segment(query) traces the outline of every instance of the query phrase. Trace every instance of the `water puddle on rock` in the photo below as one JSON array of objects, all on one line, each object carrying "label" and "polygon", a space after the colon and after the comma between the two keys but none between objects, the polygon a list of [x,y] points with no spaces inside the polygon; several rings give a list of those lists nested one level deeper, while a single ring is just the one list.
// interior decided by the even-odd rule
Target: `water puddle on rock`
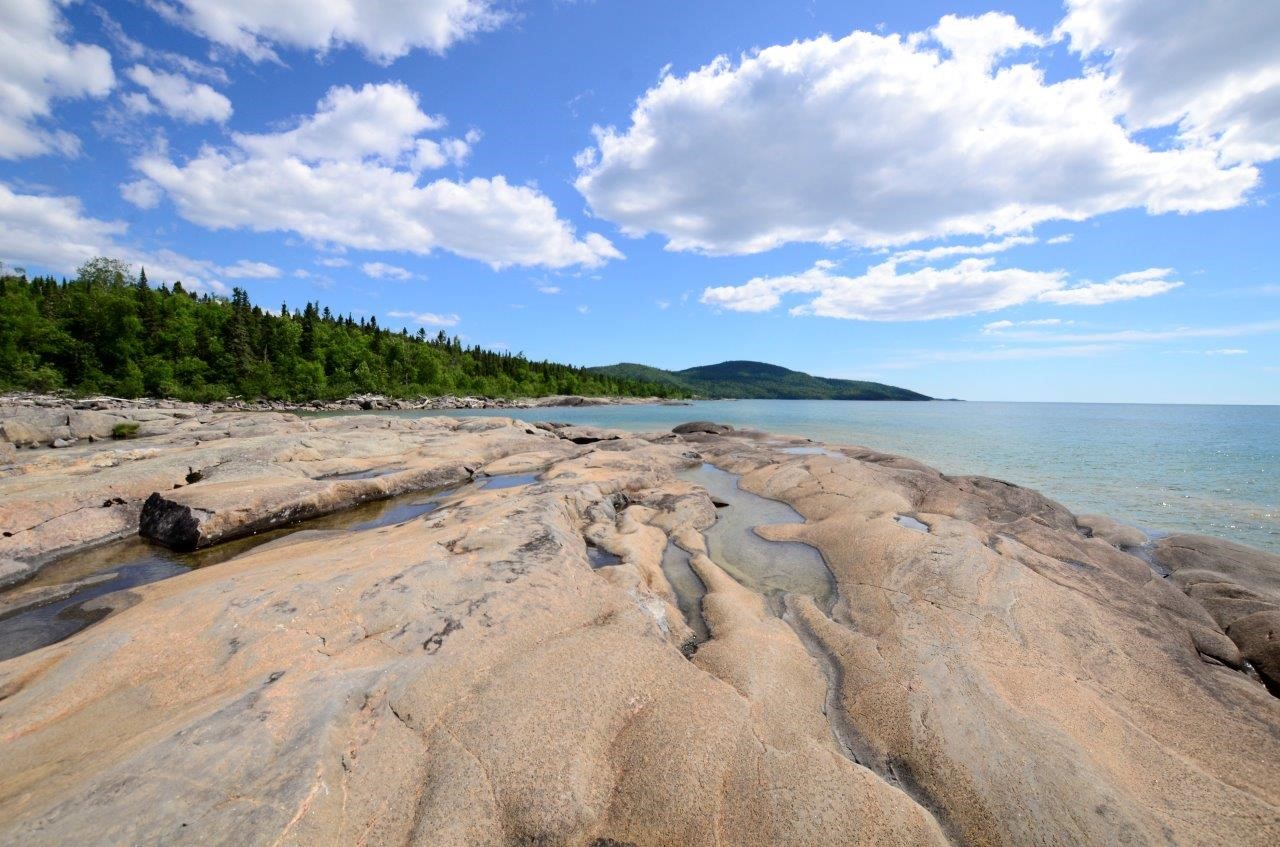
[{"label": "water puddle on rock", "polygon": [[587,554],[591,567],[594,569],[621,564],[622,560],[620,557],[588,542],[587,547]]},{"label": "water puddle on rock", "polygon": [[702,613],[702,601],[706,591],[704,584],[690,564],[690,554],[673,543],[668,543],[661,562],[661,567],[677,598],[677,604],[687,623],[695,634],[694,644],[701,644],[709,639],[710,633]]},{"label": "water puddle on rock", "polygon": [[498,475],[490,476],[476,476],[474,483],[477,487],[488,490],[501,489],[524,486],[537,482],[540,472]]},{"label": "water puddle on rock", "polygon": [[326,481],[346,481],[372,479],[398,472],[406,469],[402,467],[380,467],[359,471],[329,474],[317,478]]},{"label": "water puddle on rock", "polygon": [[134,536],[70,554],[46,565],[31,579],[0,594],[0,661],[65,639],[104,617],[110,609],[83,608],[84,604],[116,591],[141,586],[200,568],[222,563],[270,542],[276,542],[303,531],[362,531],[403,523],[434,511],[445,498],[476,488],[511,488],[535,481],[537,474],[512,474],[478,478],[474,482],[368,502],[352,508],[187,553],[175,551]]},{"label": "water puddle on rock", "polygon": [[847,458],[844,454],[837,451],[826,448],[814,446],[794,446],[794,447],[781,448],[780,452],[793,455],[824,455],[829,457],[842,459]]},{"label": "water puddle on rock", "polygon": [[900,514],[894,517],[895,522],[902,526],[912,530],[926,534],[930,532],[930,527],[926,524],[913,516]]},{"label": "water puddle on rock", "polygon": [[710,556],[719,566],[744,585],[766,596],[774,610],[780,614],[783,594],[794,593],[809,595],[825,611],[830,612],[835,594],[834,579],[819,550],[804,543],[768,541],[755,533],[754,527],[770,524],[803,523],[803,517],[785,503],[756,495],[740,488],[737,476],[705,463],[700,468],[682,471],[678,474],[683,480],[703,486],[714,499],[729,505],[717,510],[717,522],[705,531]]}]

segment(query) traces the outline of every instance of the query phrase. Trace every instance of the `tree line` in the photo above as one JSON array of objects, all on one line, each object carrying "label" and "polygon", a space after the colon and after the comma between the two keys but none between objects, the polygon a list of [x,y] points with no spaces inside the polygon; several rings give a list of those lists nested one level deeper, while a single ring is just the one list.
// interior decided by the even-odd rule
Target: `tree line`
[{"label": "tree line", "polygon": [[0,270],[0,390],[67,391],[79,394],[107,393],[124,397],[151,396],[205,402],[233,397],[295,401],[337,399],[361,392],[397,397],[452,394],[492,397],[539,396],[559,394],[634,396],[683,396],[678,388],[590,372],[584,368],[528,359],[521,354],[464,345],[456,335],[387,330],[371,318],[338,315],[314,302],[298,310],[283,304],[278,313],[251,304],[245,291],[237,287],[229,298],[189,291],[180,284],[151,286],[143,269],[135,276],[127,263],[100,256],[83,264],[71,281]]}]

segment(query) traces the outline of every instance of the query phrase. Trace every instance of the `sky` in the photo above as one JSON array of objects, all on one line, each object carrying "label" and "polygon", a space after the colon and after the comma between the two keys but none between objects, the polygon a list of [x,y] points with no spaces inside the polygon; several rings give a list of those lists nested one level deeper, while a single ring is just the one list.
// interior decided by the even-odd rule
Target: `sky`
[{"label": "sky", "polygon": [[1060,2],[714,2],[710,0],[113,0],[0,0],[0,262],[29,272],[69,275],[91,255],[111,255],[146,269],[149,278],[223,295],[238,285],[265,309],[314,302],[389,326],[459,334],[468,342],[586,366],[629,360],[674,369],[734,359],[762,360],[820,375],[883,381],[944,398],[1039,401],[1280,403],[1280,4],[1246,0],[1068,0]]}]

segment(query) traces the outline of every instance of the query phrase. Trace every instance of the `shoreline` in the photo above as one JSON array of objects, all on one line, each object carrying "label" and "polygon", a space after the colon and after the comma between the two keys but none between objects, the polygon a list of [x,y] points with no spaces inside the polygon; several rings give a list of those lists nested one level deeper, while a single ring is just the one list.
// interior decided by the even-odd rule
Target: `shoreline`
[{"label": "shoreline", "polygon": [[[1154,543],[1151,564],[1126,551],[1142,538],[1106,518],[1077,515],[1037,492],[985,477],[945,475],[906,457],[702,422],[646,433],[495,417],[299,416],[233,411],[175,420],[153,437],[20,453],[21,473],[0,476],[0,516],[7,527],[0,556],[20,561],[139,533],[175,548],[235,552],[143,584],[126,573],[129,563],[93,560],[127,584],[83,602],[84,629],[0,663],[0,729],[12,766],[0,783],[0,843],[43,840],[157,841],[176,831],[196,840],[402,843],[473,844],[480,833],[521,832],[556,844],[657,843],[678,830],[683,840],[759,845],[811,838],[803,822],[815,821],[827,841],[917,844],[1112,841],[1138,830],[1189,843],[1273,844],[1280,827],[1267,810],[1280,806],[1280,702],[1280,657],[1266,636],[1268,621],[1280,621],[1280,557],[1203,536],[1175,535]],[[1205,803],[1237,809],[1231,817],[1188,814]],[[201,774],[174,791],[164,773]],[[741,811],[726,819],[709,811],[707,799]],[[696,786],[723,785],[719,801]]]}]

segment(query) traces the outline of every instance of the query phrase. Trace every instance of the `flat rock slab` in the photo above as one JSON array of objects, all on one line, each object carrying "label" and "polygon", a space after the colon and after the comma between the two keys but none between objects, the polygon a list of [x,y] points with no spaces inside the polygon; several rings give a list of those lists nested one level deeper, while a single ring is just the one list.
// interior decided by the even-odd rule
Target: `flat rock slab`
[{"label": "flat rock slab", "polygon": [[[1101,537],[1084,537],[1078,516],[1034,491],[985,477],[945,476],[915,461],[860,449],[799,454],[781,451],[773,437],[692,433],[699,449],[669,434],[579,444],[517,420],[312,419],[239,416],[183,423],[148,452],[41,451],[0,482],[0,516],[32,523],[7,542],[33,550],[71,537],[71,525],[136,521],[151,492],[197,544],[429,480],[433,467],[538,473],[536,484],[465,488],[415,519],[359,531],[298,533],[223,562],[104,598],[93,607],[106,618],[64,641],[0,663],[0,844],[81,843],[712,845],[1178,844],[1270,846],[1280,842],[1280,701],[1238,666],[1276,631],[1267,604],[1275,587],[1273,559],[1211,540],[1171,539],[1163,552],[1171,578]],[[706,542],[718,512],[706,488],[675,473],[709,460],[745,491],[788,504],[800,517],[753,531],[763,539],[816,546],[837,587],[830,612],[802,591],[768,599],[735,579]],[[661,561],[673,544],[688,555],[678,592]],[[913,515],[930,531],[910,531],[894,518]],[[588,544],[612,555],[595,569]]]}]

